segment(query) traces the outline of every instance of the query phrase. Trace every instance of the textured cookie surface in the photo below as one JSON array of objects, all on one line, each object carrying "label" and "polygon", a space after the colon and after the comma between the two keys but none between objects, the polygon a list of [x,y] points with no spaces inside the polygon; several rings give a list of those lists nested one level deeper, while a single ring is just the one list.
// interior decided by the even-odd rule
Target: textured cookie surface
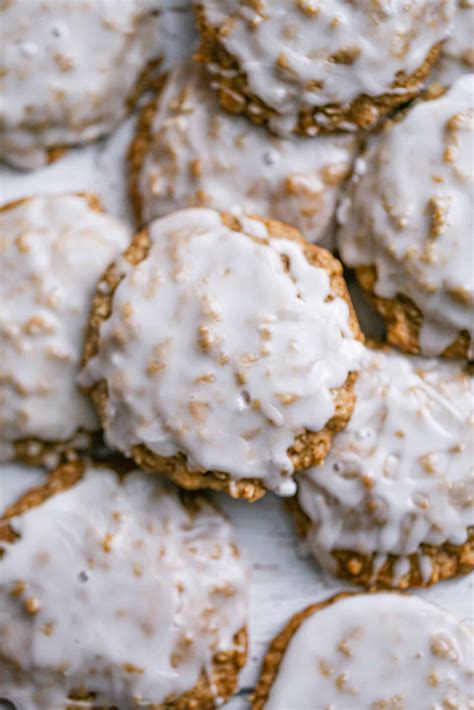
[{"label": "textured cookie surface", "polygon": [[[0,696],[14,703],[17,708],[65,708],[71,698],[81,707],[213,708],[233,692],[237,674],[245,658],[245,637],[247,576],[234,543],[231,527],[218,510],[200,498],[184,505],[173,488],[141,473],[132,473],[121,479],[111,470],[88,468],[74,485],[28,507],[9,521],[18,538],[1,544],[5,551],[0,563],[0,632],[3,644],[0,665]],[[58,489],[62,475],[61,468],[53,474]],[[63,479],[71,475],[65,466]]]},{"label": "textured cookie surface", "polygon": [[[99,427],[93,409],[75,385],[92,296],[99,276],[110,262],[128,245],[130,236],[127,228],[113,218],[101,212],[99,205],[92,196],[70,194],[27,198],[7,205],[0,210],[0,445],[0,458],[7,459],[13,456],[18,442],[31,439],[53,442],[63,442],[70,439],[80,430],[94,431]],[[39,453],[41,447],[39,443],[30,443],[31,454]]]},{"label": "textured cookie surface", "polygon": [[298,228],[309,242],[330,243],[336,201],[342,181],[348,176],[357,145],[355,137],[346,134],[310,140],[296,136],[286,139],[274,137],[262,128],[253,126],[243,118],[232,117],[221,109],[200,68],[189,61],[171,72],[164,89],[152,105],[144,108],[130,156],[132,173],[131,196],[141,223],[146,224],[152,220],[182,207],[205,206],[223,210],[238,204],[247,212],[282,220]]},{"label": "textured cookie surface", "polygon": [[403,0],[348,3],[343,0],[258,0],[250,2],[235,0],[199,0],[197,4],[202,38],[199,58],[206,63],[214,87],[219,90],[221,103],[232,112],[244,112],[255,122],[265,122],[278,134],[297,130],[311,136],[322,130],[371,128],[383,114],[416,95],[422,89],[422,81],[439,52],[440,44],[451,32],[455,1]]},{"label": "textured cookie surface", "polygon": [[445,611],[417,597],[383,593],[379,594],[341,595],[310,607],[294,617],[283,631],[273,642],[264,663],[262,675],[256,691],[253,710],[306,710],[364,708],[375,710],[417,710],[424,708],[466,709],[472,707],[474,700],[472,685],[472,655],[473,635],[472,628]]},{"label": "textured cookie surface", "polygon": [[147,64],[159,54],[163,43],[160,36],[162,31],[158,10],[160,3],[155,0],[120,0],[120,11],[111,0],[6,0],[0,9],[0,42],[3,48],[0,87],[3,99],[0,110],[0,157],[18,167],[26,169],[37,168],[54,158],[54,149],[90,141],[108,133],[124,118]]},{"label": "textured cookie surface", "polygon": [[474,316],[474,272],[472,268],[474,209],[472,197],[474,181],[474,75],[464,75],[442,97],[416,105],[402,121],[391,125],[369,149],[364,158],[358,159],[354,176],[338,214],[342,223],[339,239],[339,249],[346,264],[357,268],[362,287],[372,295],[376,306],[387,320],[389,340],[400,348],[429,355],[448,354],[470,357],[469,344],[472,340]]},{"label": "textured cookie surface", "polygon": [[[474,526],[473,498],[474,494],[474,381],[455,364],[402,355],[395,351],[368,350],[355,387],[356,404],[352,418],[346,429],[335,437],[331,451],[323,464],[308,470],[298,477],[298,501],[306,517],[305,529],[308,542],[318,562],[331,572],[351,578],[358,582],[408,587],[412,584],[429,584],[443,576],[449,576],[474,569],[474,542],[470,533]],[[441,569],[450,553],[454,556],[446,570]]]},{"label": "textured cookie surface", "polygon": [[205,472],[217,472],[231,483],[229,492],[238,496],[238,482],[251,479],[283,495],[294,493],[293,470],[323,458],[329,446],[331,433],[346,422],[353,405],[351,374],[357,368],[361,347],[339,264],[328,252],[305,242],[296,230],[281,224],[243,216],[222,215],[212,209],[181,210],[156,221],[135,238],[126,256],[106,273],[94,302],[82,384],[91,387],[109,445],[135,457],[145,468],[169,474],[176,468],[188,473],[190,485],[215,480]]}]

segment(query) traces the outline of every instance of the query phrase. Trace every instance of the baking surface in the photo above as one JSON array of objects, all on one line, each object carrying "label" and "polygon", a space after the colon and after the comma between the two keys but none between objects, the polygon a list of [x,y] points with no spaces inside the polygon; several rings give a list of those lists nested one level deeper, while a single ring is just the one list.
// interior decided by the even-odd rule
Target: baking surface
[{"label": "baking surface", "polygon": [[[290,515],[286,512],[283,501],[268,493],[263,500],[254,504],[230,500],[224,495],[216,496],[221,506],[233,520],[240,549],[251,570],[252,580],[250,592],[251,602],[249,631],[251,643],[248,662],[241,676],[241,690],[227,706],[231,710],[240,710],[249,706],[247,700],[255,683],[262,658],[269,642],[293,614],[312,603],[348,588],[322,575],[305,554],[301,543],[297,540]],[[21,173],[0,165],[0,197],[2,203],[32,194],[65,192],[85,190],[98,193],[105,209],[122,219],[131,220],[127,195],[125,155],[133,132],[135,118],[131,117],[109,138],[87,147],[71,151],[58,162],[32,173]],[[421,593],[424,597],[455,613],[462,619],[470,619],[474,624],[474,600],[473,589],[474,575],[465,578],[443,583]],[[179,52],[177,33],[187,39],[189,44],[191,23],[187,14],[178,11],[170,23],[170,45],[175,55]],[[376,330],[377,323],[367,318],[368,309],[362,307],[362,324]],[[357,710],[349,705],[347,710]]]}]

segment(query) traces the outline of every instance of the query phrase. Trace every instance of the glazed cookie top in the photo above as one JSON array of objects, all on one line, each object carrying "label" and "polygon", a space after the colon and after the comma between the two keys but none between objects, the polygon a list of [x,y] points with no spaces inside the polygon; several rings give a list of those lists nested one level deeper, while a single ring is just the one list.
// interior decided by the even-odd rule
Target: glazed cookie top
[{"label": "glazed cookie top", "polygon": [[457,0],[457,5],[454,20],[454,28],[452,36],[447,42],[442,53],[460,61],[469,69],[474,71],[474,42],[473,38],[474,28],[474,0]]},{"label": "glazed cookie top", "polygon": [[[300,137],[280,139],[238,117],[232,116],[220,109],[218,101],[208,87],[201,70],[195,63],[187,62],[172,72],[157,102],[151,125],[147,129],[147,149],[142,159],[137,186],[143,224],[181,207],[200,206],[229,209],[237,203],[249,213],[281,219],[299,228],[307,239],[313,242],[330,241],[336,201],[342,181],[348,176],[357,146],[356,138],[348,134],[318,138],[311,141]],[[140,150],[144,135],[139,128],[136,151]]]},{"label": "glazed cookie top", "polygon": [[73,194],[31,197],[6,205],[0,212],[0,349],[0,459],[12,456],[12,445],[17,439],[34,438],[51,441],[66,441],[80,428],[92,431],[99,427],[91,405],[76,387],[76,375],[79,365],[91,300],[97,280],[104,269],[128,244],[130,236],[127,228],[110,216],[102,212],[91,196]]},{"label": "glazed cookie top", "polygon": [[[454,13],[454,0],[441,0],[435,3],[430,0],[365,0],[361,3],[342,0],[275,0],[198,0],[197,5],[203,9],[205,23],[218,29],[220,43],[237,61],[253,94],[280,115],[269,124],[275,131],[286,133],[294,128],[299,112],[329,105],[348,105],[360,95],[377,96],[403,91],[401,87],[391,87],[400,72],[409,76],[423,64],[432,47],[447,37],[450,30]],[[219,66],[211,64],[207,67],[213,73],[219,74]]]},{"label": "glazed cookie top", "polygon": [[0,108],[0,158],[20,168],[34,169],[48,162],[48,149],[56,147],[86,142],[108,133],[122,120],[127,110],[127,104],[147,63],[159,54],[163,41],[161,35],[162,29],[157,10],[160,4],[157,0],[121,0],[119,13],[115,3],[108,0],[44,0],[36,2],[25,0],[7,0],[0,9],[0,42],[3,48],[0,87],[3,98]]},{"label": "glazed cookie top", "polygon": [[474,103],[474,75],[464,75],[441,98],[417,104],[401,122],[392,124],[370,148],[364,157],[357,159],[353,180],[337,214],[341,223],[339,247],[345,263],[350,266],[375,265],[377,274],[374,290],[377,296],[390,299],[402,294],[409,297],[420,309],[423,317],[420,335],[421,352],[429,355],[440,354],[464,330],[473,335],[474,273],[472,269],[472,245],[474,217],[474,204],[472,197],[474,178]]},{"label": "glazed cookie top", "polygon": [[290,640],[264,710],[296,710],[316,707],[314,700],[318,699],[317,707],[343,710],[352,707],[380,710],[419,710],[421,697],[423,708],[469,708],[474,701],[472,689],[472,647],[474,639],[471,628],[446,612],[418,597],[386,593],[352,595],[325,606],[306,618]]},{"label": "glazed cookie top", "polygon": [[108,444],[128,453],[135,444],[144,444],[149,450],[167,458],[185,452],[188,470],[225,472],[235,479],[262,478],[266,487],[285,495],[294,494],[293,467],[288,451],[303,430],[319,432],[336,412],[331,390],[343,386],[350,372],[357,369],[361,346],[351,333],[348,303],[340,297],[333,297],[328,271],[310,264],[290,227],[283,226],[293,238],[271,238],[265,223],[246,217],[227,218],[212,209],[196,209],[178,211],[152,223],[148,229],[151,245],[148,255],[134,268],[123,261],[115,269],[124,276],[113,295],[111,316],[100,324],[99,353],[90,359],[81,378],[86,386],[105,379],[108,395],[102,419]]},{"label": "glazed cookie top", "polygon": [[305,471],[299,478],[298,501],[311,522],[309,540],[317,557],[323,562],[331,551],[343,549],[367,555],[371,553],[409,555],[418,551],[422,542],[438,546],[444,543],[462,544],[466,541],[469,527],[474,525],[473,499],[474,493],[474,381],[455,364],[402,355],[395,351],[367,350],[356,385],[356,404],[350,424],[334,438],[331,451],[323,464]]},{"label": "glazed cookie top", "polygon": [[245,626],[247,577],[236,550],[230,525],[216,509],[202,500],[189,509],[180,502],[175,489],[141,473],[132,473],[121,480],[110,470],[89,469],[74,487],[56,495],[11,521],[19,537],[15,542],[2,544],[6,551],[1,561],[0,610],[0,630],[2,638],[2,660],[0,664],[0,695],[21,708],[63,708],[72,693],[94,692],[94,704],[127,708],[163,703],[169,696],[178,697],[193,688],[204,669],[210,677],[214,655],[235,648],[234,635]]}]

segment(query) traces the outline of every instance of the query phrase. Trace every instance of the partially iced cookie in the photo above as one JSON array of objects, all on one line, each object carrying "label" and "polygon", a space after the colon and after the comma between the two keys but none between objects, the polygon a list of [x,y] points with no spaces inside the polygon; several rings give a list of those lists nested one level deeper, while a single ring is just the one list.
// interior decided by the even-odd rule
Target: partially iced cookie
[{"label": "partially iced cookie", "polygon": [[301,531],[318,563],[329,572],[358,584],[393,587],[426,586],[446,578],[474,570],[474,380],[456,364],[406,356],[390,350],[367,350],[355,388],[356,404],[352,418],[346,429],[334,438],[332,450],[322,465],[309,469],[298,477],[298,495],[292,506]]},{"label": "partially iced cookie", "polygon": [[[0,697],[13,703],[16,708],[54,708],[58,710],[72,706],[118,708],[147,707],[209,710],[221,705],[234,691],[239,671],[246,658],[247,573],[239,557],[230,524],[215,507],[203,499],[181,501],[175,488],[136,471],[121,478],[111,470],[94,468],[77,463],[57,469],[44,489],[24,498],[0,528],[3,552],[0,562],[0,635],[3,649],[0,658]],[[15,538],[5,533],[13,529]]]},{"label": "partially iced cookie", "polygon": [[7,0],[0,9],[0,43],[2,47],[2,63],[0,75],[0,92],[3,98],[0,107],[0,158],[21,169],[35,169],[53,160],[68,146],[89,142],[109,133],[123,120],[156,69],[163,49],[163,28],[160,19],[160,2],[156,0],[120,0],[120,6],[109,0],[37,0]]},{"label": "partially iced cookie", "polygon": [[466,710],[474,706],[474,695],[472,683],[472,650],[474,639],[472,628],[449,613],[418,597],[381,593],[353,595],[341,594],[326,601],[315,604],[294,616],[283,630],[273,641],[266,656],[252,706],[253,710],[319,710],[326,708],[333,710],[363,709],[380,710],[418,710],[422,707]]},{"label": "partially iced cookie", "polygon": [[389,342],[408,352],[472,359],[472,343],[474,331],[474,291],[473,246],[474,204],[472,197],[474,184],[474,74],[461,77],[442,97],[420,103],[411,109],[402,121],[391,124],[357,161],[346,199],[341,204],[338,214],[340,220],[339,249],[345,264],[356,269],[360,283],[377,309],[386,320]]},{"label": "partially iced cookie", "polygon": [[139,221],[142,225],[181,207],[205,206],[223,210],[239,205],[248,213],[280,219],[298,228],[309,241],[331,245],[336,201],[343,181],[349,174],[357,146],[356,137],[346,134],[309,140],[301,137],[278,138],[238,117],[232,117],[222,110],[209,87],[200,67],[187,61],[171,72],[164,87],[153,103],[143,110],[130,152],[131,178],[131,198]]},{"label": "partially iced cookie", "polygon": [[286,496],[295,492],[294,471],[321,461],[329,449],[332,435],[346,424],[353,407],[353,384],[361,352],[360,333],[342,275],[341,265],[325,250],[305,242],[297,230],[277,222],[197,208],[179,211],[157,220],[136,236],[123,258],[109,268],[99,284],[93,306],[81,382],[92,395],[109,445],[131,457],[147,471],[163,473],[187,488],[208,487],[227,490],[232,496],[256,499],[269,489]]},{"label": "partially iced cookie", "polygon": [[88,445],[91,433],[100,428],[90,401],[78,391],[76,381],[91,302],[97,280],[108,264],[128,245],[130,238],[128,228],[102,211],[95,197],[88,195],[71,194],[29,197],[6,205],[0,211],[0,460],[16,458],[36,464],[57,465],[57,456]]},{"label": "partially iced cookie", "polygon": [[423,82],[440,52],[443,42],[451,33],[455,7],[454,0],[367,0],[363,2],[340,0],[195,0],[201,35],[198,57],[207,67],[212,85],[218,92],[222,107],[233,113],[243,113],[256,123],[265,123],[274,132],[281,134],[297,132],[310,137],[322,131],[372,129],[382,117],[418,94],[423,87]]}]

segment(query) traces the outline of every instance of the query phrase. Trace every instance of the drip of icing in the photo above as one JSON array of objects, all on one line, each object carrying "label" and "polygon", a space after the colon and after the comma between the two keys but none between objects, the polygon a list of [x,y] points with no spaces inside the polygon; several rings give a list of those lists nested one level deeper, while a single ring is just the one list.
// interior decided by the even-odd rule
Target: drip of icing
[{"label": "drip of icing", "polygon": [[417,104],[401,122],[394,124],[370,146],[364,160],[368,168],[364,173],[355,173],[344,208],[338,214],[342,223],[339,238],[339,247],[345,262],[352,267],[372,264],[376,266],[377,278],[374,288],[376,295],[389,299],[401,293],[411,298],[424,314],[419,341],[422,352],[429,355],[439,354],[455,340],[460,331],[465,330],[474,337],[474,297],[473,242],[474,204],[472,197],[474,178],[474,75],[464,75],[442,98]]},{"label": "drip of icing", "polygon": [[301,430],[320,431],[334,414],[333,388],[342,387],[350,371],[357,369],[361,347],[350,332],[348,304],[339,297],[328,301],[330,286],[327,272],[308,263],[299,244],[285,239],[269,239],[263,223],[238,214],[245,233],[229,229],[214,210],[198,209],[177,212],[152,223],[149,230],[152,245],[148,256],[125,276],[114,293],[111,317],[101,324],[99,354],[89,361],[80,379],[86,385],[105,378],[108,390],[104,430],[109,444],[127,453],[138,442],[164,457],[186,452],[189,468],[224,471],[235,478],[258,477],[265,481],[266,486],[286,496],[296,491],[291,475],[294,468],[287,452]]},{"label": "drip of icing", "polygon": [[453,616],[420,598],[393,594],[361,594],[337,601],[314,613],[302,623],[289,642],[265,706],[265,710],[298,710],[317,707],[344,710],[355,708],[419,710],[420,706],[434,708],[470,708],[474,702],[472,687],[472,649],[474,641],[472,630]]},{"label": "drip of icing", "polygon": [[300,137],[279,139],[242,118],[231,116],[221,109],[196,63],[185,62],[171,73],[165,87],[160,94],[151,128],[151,139],[141,167],[138,189],[140,194],[142,222],[146,223],[182,207],[206,206],[227,211],[237,203],[248,213],[280,219],[299,228],[309,241],[329,243],[332,235],[334,209],[341,184],[349,172],[357,144],[356,137],[345,135],[323,137],[310,141]]},{"label": "drip of icing", "polygon": [[7,206],[0,213],[0,227],[2,238],[0,257],[0,346],[2,354],[0,364],[0,430],[1,456],[8,458],[12,453],[12,443],[16,440],[31,437],[52,441],[68,441],[80,427],[93,432],[99,426],[90,403],[77,389],[76,376],[82,352],[83,338],[96,281],[106,267],[128,244],[130,237],[129,230],[115,219],[90,206],[86,198],[78,195],[56,195],[30,198]]},{"label": "drip of icing", "polygon": [[91,141],[113,130],[129,111],[127,103],[146,64],[160,53],[163,46],[163,29],[157,9],[161,3],[154,0],[120,0],[120,13],[110,0],[83,2],[76,0],[44,0],[37,2],[22,0],[9,0],[1,12],[0,43],[2,47],[2,88],[3,100],[1,108],[0,157],[20,168],[33,169],[48,163],[48,148]]},{"label": "drip of icing", "polygon": [[[356,406],[349,426],[335,437],[331,451],[323,464],[299,475],[298,501],[311,522],[309,539],[313,552],[324,567],[331,551],[341,549],[368,555],[377,553],[373,565],[375,579],[388,554],[404,556],[417,552],[422,544],[464,543],[474,522],[472,501],[474,490],[474,449],[473,382],[456,364],[403,356],[396,352],[368,351],[356,384]],[[403,576],[406,563],[401,561],[397,573]],[[428,563],[423,563],[423,575],[428,574]]]},{"label": "drip of icing", "polygon": [[[432,47],[449,36],[454,14],[454,0],[434,3],[426,0],[415,0],[409,3],[399,0],[374,4],[369,2],[351,3],[341,0],[314,3],[310,0],[265,0],[251,7],[236,0],[200,0],[207,24],[220,29],[219,41],[238,62],[240,70],[245,76],[252,93],[278,113],[271,127],[281,133],[287,133],[294,129],[299,112],[331,104],[348,104],[360,95],[377,96],[390,93],[392,83],[399,72],[410,75],[423,64]],[[220,67],[210,63],[208,68],[219,85]]]},{"label": "drip of icing", "polygon": [[178,697],[193,688],[203,670],[209,674],[215,654],[235,649],[234,635],[245,626],[247,576],[237,554],[230,525],[214,507],[201,501],[192,511],[182,505],[174,489],[138,472],[129,475],[121,482],[113,471],[89,469],[79,483],[11,521],[20,539],[4,546],[5,552],[0,564],[0,633],[2,640],[2,662],[0,666],[0,696],[14,703],[17,708],[63,708],[71,692],[94,692],[94,704],[126,708],[164,703],[168,696]]}]

